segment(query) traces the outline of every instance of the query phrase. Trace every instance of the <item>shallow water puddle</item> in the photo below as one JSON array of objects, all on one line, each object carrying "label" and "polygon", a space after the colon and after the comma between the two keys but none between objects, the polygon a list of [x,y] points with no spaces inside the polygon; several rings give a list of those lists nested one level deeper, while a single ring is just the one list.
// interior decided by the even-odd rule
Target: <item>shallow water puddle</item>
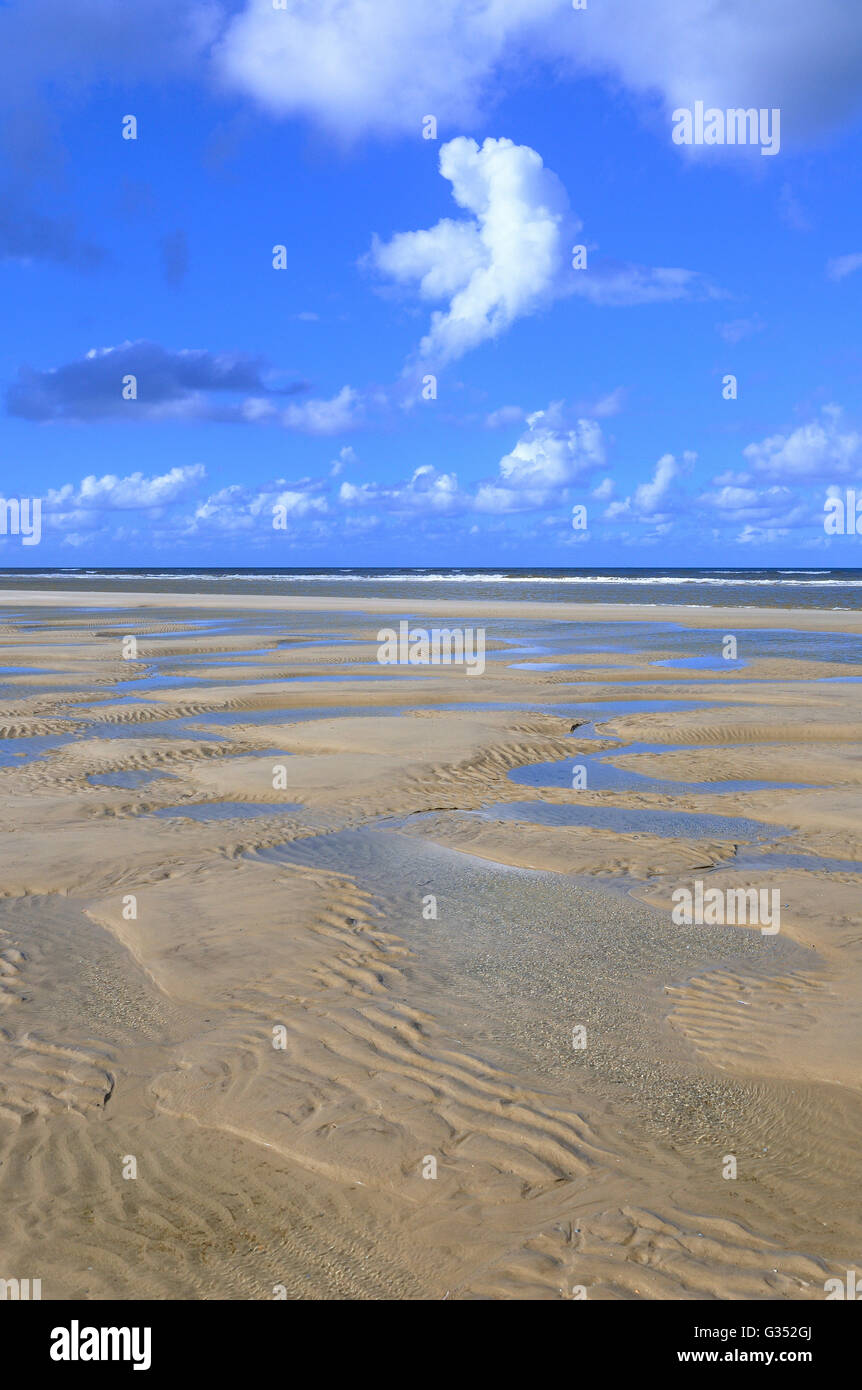
[{"label": "shallow water puddle", "polygon": [[43,754],[60,747],[72,740],[73,734],[50,735],[4,739],[0,743],[0,767],[20,767],[32,762],[40,760]]},{"label": "shallow water puddle", "polygon": [[768,824],[744,817],[733,817],[711,814],[635,808],[559,805],[542,802],[515,802],[492,805],[477,812],[464,812],[460,814],[492,820],[523,821],[556,827],[571,826],[584,826],[624,833],[639,833],[678,838],[716,838],[736,841],[761,842],[792,834],[791,829]]},{"label": "shallow water puddle", "polygon": [[[591,791],[646,792],[674,795],[701,793],[717,795],[764,790],[779,790],[808,787],[810,783],[781,782],[745,779],[696,782],[666,779],[615,766],[612,758],[636,754],[657,754],[699,750],[702,746],[685,747],[665,744],[632,743],[597,754],[574,753],[566,758],[513,769],[508,773],[509,780],[518,785],[537,787],[578,789],[577,776],[581,777],[580,787]],[[593,723],[575,730],[577,739],[600,738]]]},{"label": "shallow water puddle", "polygon": [[92,773],[87,775],[87,780],[91,785],[125,789],[134,789],[156,780],[165,779],[175,780],[174,775],[162,770],[142,770],[130,769],[101,773]]},{"label": "shallow water puddle", "polygon": [[756,854],[744,849],[737,851],[729,861],[720,867],[731,867],[746,870],[797,870],[809,872],[832,873],[847,873],[862,875],[862,861],[845,860],[804,853],[761,852]]},{"label": "shallow water puddle", "polygon": [[701,655],[689,657],[682,657],[651,662],[650,664],[657,667],[726,670],[738,670],[747,666],[749,662],[739,659],[729,659],[714,655]]}]

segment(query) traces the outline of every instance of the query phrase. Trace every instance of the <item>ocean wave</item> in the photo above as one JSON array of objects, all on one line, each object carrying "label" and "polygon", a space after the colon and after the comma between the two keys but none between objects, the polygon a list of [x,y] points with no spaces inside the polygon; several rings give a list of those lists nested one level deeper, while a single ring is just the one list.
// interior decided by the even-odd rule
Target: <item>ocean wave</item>
[{"label": "ocean wave", "polygon": [[294,571],[174,570],[8,570],[0,572],[0,587],[4,580],[73,580],[92,579],[129,582],[175,581],[185,583],[284,583],[399,584],[431,584],[599,586],[646,587],[666,586],[723,587],[814,587],[862,588],[862,578],[831,577],[835,571],[799,570],[779,570],[749,575],[729,570],[706,572],[697,575],[668,573],[636,574],[557,573],[535,572],[396,570],[373,572],[357,568]]}]

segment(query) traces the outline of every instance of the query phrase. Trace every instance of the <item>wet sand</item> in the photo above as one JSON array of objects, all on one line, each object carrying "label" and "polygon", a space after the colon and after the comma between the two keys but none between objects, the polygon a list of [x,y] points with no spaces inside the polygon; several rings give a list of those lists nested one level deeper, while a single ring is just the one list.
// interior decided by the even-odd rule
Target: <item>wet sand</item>
[{"label": "wet sand", "polygon": [[[428,1299],[689,1299],[823,1299],[825,1280],[859,1264],[862,1106],[862,766],[860,658],[828,641],[862,631],[860,613],[514,604],[406,604],[243,597],[8,592],[0,612],[0,1220],[1,1277],[42,1278],[43,1298],[273,1298]],[[480,678],[454,668],[382,668],[376,663],[378,615],[408,613],[425,626],[462,617],[487,623],[488,662]],[[672,892],[700,881],[712,887],[780,889],[781,929],[673,923]],[[659,622],[706,634],[702,667],[658,666],[681,656]],[[743,665],[723,670],[712,660],[724,633],[737,633]],[[786,654],[760,656],[745,637],[782,631]],[[597,623],[608,639],[601,657],[580,637]],[[613,634],[649,623],[635,652]],[[138,655],[124,660],[123,637],[134,634]]]}]

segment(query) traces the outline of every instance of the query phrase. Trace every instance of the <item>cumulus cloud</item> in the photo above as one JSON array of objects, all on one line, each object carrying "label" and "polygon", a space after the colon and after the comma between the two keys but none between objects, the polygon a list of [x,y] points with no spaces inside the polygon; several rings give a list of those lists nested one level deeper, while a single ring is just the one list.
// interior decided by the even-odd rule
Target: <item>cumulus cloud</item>
[{"label": "cumulus cloud", "polygon": [[280,478],[252,486],[240,483],[230,484],[208,495],[204,494],[207,476],[203,464],[174,467],[162,474],[92,475],[47,491],[44,500],[44,523],[68,545],[92,544],[96,538],[136,541],[145,536],[150,543],[178,545],[188,538],[247,536],[255,544],[264,543],[273,536],[319,534],[326,525],[330,507],[326,496],[329,480],[305,477],[290,481]]},{"label": "cumulus cloud", "polygon": [[[570,208],[566,191],[535,150],[506,139],[487,138],[481,147],[473,140],[460,136],[440,148],[440,174],[451,182],[453,200],[471,216],[458,220],[444,218],[430,229],[398,233],[387,243],[376,237],[364,262],[399,285],[412,285],[424,300],[448,300],[448,307],[433,311],[430,328],[419,347],[419,360],[439,367],[507,330],[519,319],[535,312],[560,296],[576,293],[596,305],[629,306],[721,295],[699,272],[680,268],[644,266],[605,260],[575,270],[571,253],[581,224]],[[615,392],[606,401],[606,414],[618,408]]]},{"label": "cumulus cloud", "polygon": [[[780,485],[770,487],[742,489],[729,487],[704,493],[698,500],[698,505],[713,524],[719,523],[722,532],[741,544],[769,543],[785,537],[795,528],[822,527],[822,508],[815,507],[804,501],[790,488]],[[739,528],[735,535],[728,532],[728,527]]]},{"label": "cumulus cloud", "polygon": [[362,417],[362,403],[358,392],[346,385],[331,399],[311,399],[300,404],[292,403],[279,413],[279,422],[287,428],[318,435],[328,435],[338,433],[356,425]]},{"label": "cumulus cloud", "polygon": [[439,173],[451,183],[453,200],[471,216],[462,220],[443,219],[428,230],[400,233],[385,243],[376,238],[368,258],[373,266],[399,284],[416,284],[422,299],[450,301],[446,309],[433,311],[429,332],[420,345],[420,357],[440,365],[497,336],[526,314],[530,314],[562,290],[569,232],[577,225],[570,212],[564,187],[535,150],[506,139],[487,138],[481,147],[473,140],[461,136],[441,146]]},{"label": "cumulus cloud", "polygon": [[831,405],[824,408],[819,419],[807,423],[788,434],[776,434],[745,447],[743,453],[751,468],[763,475],[788,479],[822,479],[825,471],[842,477],[862,463],[862,437],[857,431],[841,428],[842,413],[839,407]]},{"label": "cumulus cloud", "polygon": [[[173,516],[199,489],[206,479],[206,470],[202,464],[174,467],[162,474],[146,475],[139,471],[123,476],[113,474],[89,475],[76,483],[71,482],[47,490],[43,500],[44,521],[47,527],[55,533],[62,533],[64,544],[78,546],[88,543],[114,525],[119,515],[132,520],[134,537],[136,528],[142,528],[149,537],[160,518]],[[130,518],[134,512],[141,515]]]},{"label": "cumulus cloud", "polygon": [[237,417],[249,424],[274,424],[304,433],[324,436],[338,433],[359,423],[363,413],[363,404],[358,392],[347,386],[330,399],[315,399],[283,406],[273,401],[271,397],[250,397],[240,403],[236,410]]},{"label": "cumulus cloud", "polygon": [[[306,118],[347,141],[372,133],[419,133],[424,115],[431,113],[449,130],[475,124],[496,96],[539,71],[546,83],[595,74],[640,95],[651,110],[658,100],[666,113],[701,99],[708,106],[779,107],[783,134],[806,138],[857,113],[861,104],[858,73],[862,59],[862,10],[846,0],[721,0],[650,0],[604,0],[576,13],[569,0],[313,0],[291,0],[280,10],[269,0],[139,0],[133,5],[101,0],[12,0],[0,8],[0,103],[30,101],[45,88],[66,95],[105,79],[126,83],[195,72],[247,96],[277,116]],[[731,153],[713,146],[711,156]]]},{"label": "cumulus cloud", "polygon": [[545,59],[548,80],[595,73],[642,95],[651,106],[658,99],[667,112],[702,99],[706,106],[780,107],[784,133],[806,137],[857,112],[861,103],[857,73],[862,59],[862,11],[843,0],[761,0],[753,7],[749,0],[688,0],[684,7],[676,0],[604,0],[575,13],[569,0],[388,0],[292,0],[286,10],[273,10],[272,0],[248,0],[242,12],[233,17],[215,54],[223,80],[279,115],[302,115],[349,140],[367,133],[418,132],[423,116],[432,112],[443,124],[475,124],[505,74],[508,87]]},{"label": "cumulus cloud", "polygon": [[423,115],[433,113],[443,122],[474,123],[497,67],[516,41],[541,19],[562,11],[561,0],[374,0],[292,0],[287,10],[273,11],[272,0],[251,0],[233,20],[216,51],[216,60],[226,82],[254,98],[278,115],[306,115],[347,140],[372,132],[419,131]]},{"label": "cumulus cloud", "polygon": [[536,509],[558,499],[564,488],[605,465],[605,447],[601,429],[595,420],[579,419],[571,429],[562,425],[563,409],[561,403],[554,403],[545,411],[534,412],[527,419],[527,428],[510,453],[501,458],[497,478],[479,486],[473,502],[478,511],[503,513]]},{"label": "cumulus cloud", "polygon": [[352,446],[345,446],[340,450],[337,458],[331,462],[330,472],[331,476],[338,476],[343,470],[345,466],[358,463],[358,458]]},{"label": "cumulus cloud", "polygon": [[166,474],[147,477],[139,471],[123,477],[111,474],[101,476],[89,475],[78,484],[68,483],[47,492],[46,504],[51,509],[99,510],[139,510],[165,506],[188,495],[204,480],[206,473],[202,464],[171,468]]},{"label": "cumulus cloud", "polygon": [[673,505],[673,484],[695,463],[696,455],[687,451],[683,455],[681,464],[673,454],[665,454],[657,462],[652,477],[636,487],[633,493],[622,500],[611,502],[603,515],[609,520],[627,518],[651,524],[661,532],[669,529]]},{"label": "cumulus cloud", "polygon": [[[697,497],[696,508],[716,531],[742,544],[766,543],[785,537],[794,528],[822,524],[822,512],[813,504],[793,488],[782,483],[763,484],[753,472],[726,470],[711,479],[712,486]],[[739,528],[734,536],[729,528]]]},{"label": "cumulus cloud", "polygon": [[700,504],[713,512],[718,511],[725,520],[730,519],[734,521],[760,519],[786,512],[788,508],[794,506],[796,499],[791,489],[778,485],[767,488],[746,487],[725,485],[704,492],[698,500]]},{"label": "cumulus cloud", "polygon": [[[91,350],[80,360],[41,372],[23,366],[7,392],[7,410],[13,415],[35,421],[121,418],[129,422],[176,420],[278,425],[287,429],[323,435],[337,432],[355,422],[362,410],[357,392],[346,386],[332,399],[314,399],[286,404],[284,399],[308,389],[303,381],[281,381],[279,373],[267,370],[262,360],[243,353],[214,353],[204,350],[169,350],[145,340]],[[135,398],[123,398],[128,377],[135,378]]]},{"label": "cumulus cloud", "polygon": [[658,462],[652,479],[638,486],[634,495],[635,510],[639,513],[651,515],[659,510],[666,497],[672,482],[678,475],[678,468],[675,458],[671,455],[665,455]]},{"label": "cumulus cloud", "polygon": [[858,72],[862,54],[862,11],[842,0],[823,0],[815,7],[805,0],[722,0],[721,5],[712,0],[652,0],[646,8],[640,0],[607,0],[576,17],[585,21],[581,28],[563,32],[562,45],[574,62],[612,73],[628,87],[650,96],[658,92],[667,111],[702,100],[706,106],[781,108],[782,132],[808,138],[816,131],[860,109]]},{"label": "cumulus cloud", "polygon": [[559,506],[567,487],[605,466],[605,447],[600,425],[594,420],[582,418],[568,425],[564,405],[558,401],[526,418],[526,428],[512,450],[500,460],[496,476],[479,483],[472,491],[460,488],[455,472],[443,472],[428,464],[417,467],[407,481],[393,484],[341,482],[338,496],[342,506],[353,510],[373,508],[392,513],[424,512],[429,515],[473,512],[504,515],[532,511],[547,505]]},{"label": "cumulus cloud", "polygon": [[290,485],[281,479],[255,490],[238,484],[230,485],[209,496],[195,508],[188,530],[192,533],[211,531],[226,533],[260,532],[271,528],[279,508],[279,518],[298,520],[322,515],[328,512],[327,500],[319,491],[320,484],[306,478]]},{"label": "cumulus cloud", "polygon": [[340,486],[339,499],[345,507],[383,506],[393,512],[424,512],[432,514],[446,514],[464,509],[469,504],[459,491],[456,474],[440,472],[429,464],[416,468],[407,483],[392,485],[369,483],[355,485],[345,481]]}]

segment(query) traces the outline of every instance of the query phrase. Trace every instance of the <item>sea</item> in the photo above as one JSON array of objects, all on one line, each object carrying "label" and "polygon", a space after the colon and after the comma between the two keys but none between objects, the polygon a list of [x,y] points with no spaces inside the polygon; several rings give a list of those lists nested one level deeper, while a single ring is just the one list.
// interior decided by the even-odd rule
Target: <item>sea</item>
[{"label": "sea", "polygon": [[419,603],[430,599],[563,601],[576,603],[667,604],[697,607],[753,607],[803,609],[858,609],[862,600],[862,569],[804,568],[549,568],[533,567],[441,568],[355,567],[331,568],[221,567],[187,568],[8,568],[0,571],[0,589],[101,590],[114,593],[129,590],[170,593],[278,594],[317,597],[355,598],[359,608],[364,598],[390,597]]}]

